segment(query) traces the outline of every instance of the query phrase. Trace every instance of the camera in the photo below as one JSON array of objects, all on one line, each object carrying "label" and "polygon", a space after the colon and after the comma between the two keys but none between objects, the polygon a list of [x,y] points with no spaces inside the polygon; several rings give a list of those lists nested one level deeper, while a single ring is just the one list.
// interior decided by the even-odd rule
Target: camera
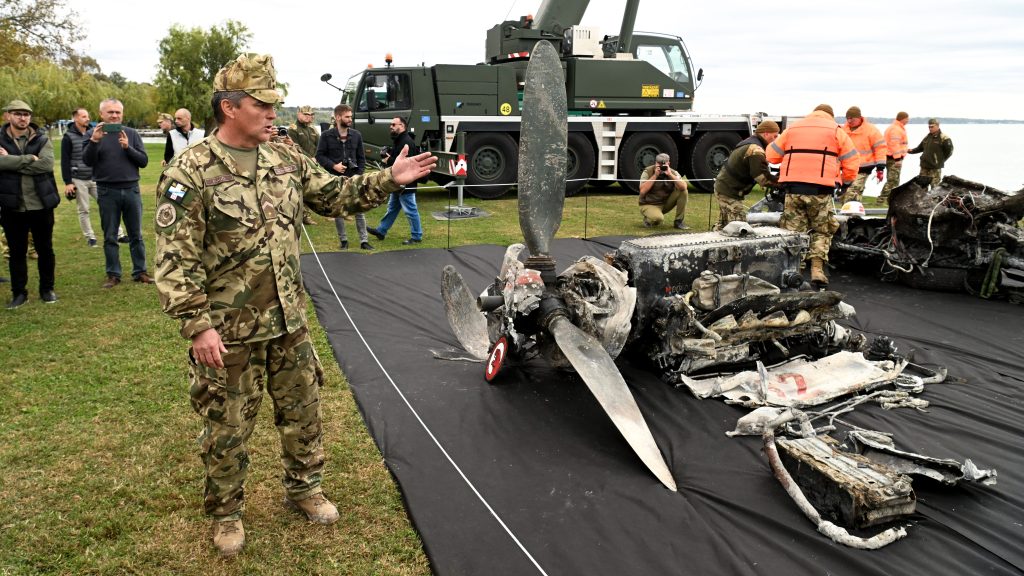
[{"label": "camera", "polygon": [[279,126],[278,129],[278,136],[283,138],[288,136],[288,131],[287,127],[283,126]]},{"label": "camera", "polygon": [[660,165],[659,168],[661,172],[667,172],[668,170],[668,166],[664,165]]},{"label": "camera", "polygon": [[383,146],[381,149],[381,156],[390,156],[392,152],[392,148],[389,146]]}]

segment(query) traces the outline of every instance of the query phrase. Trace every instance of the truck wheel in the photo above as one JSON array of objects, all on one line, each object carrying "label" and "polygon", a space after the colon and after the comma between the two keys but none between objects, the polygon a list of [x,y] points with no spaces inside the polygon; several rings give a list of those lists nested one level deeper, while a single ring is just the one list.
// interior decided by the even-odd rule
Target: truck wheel
[{"label": "truck wheel", "polygon": [[619,151],[618,167],[619,177],[623,180],[619,183],[628,190],[635,194],[639,193],[640,177],[646,167],[655,164],[655,157],[660,153],[667,153],[670,157],[670,165],[678,171],[678,151],[675,143],[668,134],[652,132],[639,132],[633,134],[626,139]]},{"label": "truck wheel", "polygon": [[707,132],[696,141],[690,161],[691,167],[691,173],[697,181],[691,183],[706,192],[713,191],[714,180],[720,170],[724,166],[736,144],[740,142],[741,138],[738,134],[731,132]]},{"label": "truck wheel", "polygon": [[466,145],[469,166],[466,180],[468,193],[475,197],[483,199],[496,199],[503,195],[512,183],[516,182],[518,174],[518,147],[513,137],[503,133],[468,133]]},{"label": "truck wheel", "polygon": [[567,162],[565,195],[569,197],[574,196],[585,186],[594,174],[596,160],[594,147],[586,137],[578,133],[569,133],[567,143]]}]

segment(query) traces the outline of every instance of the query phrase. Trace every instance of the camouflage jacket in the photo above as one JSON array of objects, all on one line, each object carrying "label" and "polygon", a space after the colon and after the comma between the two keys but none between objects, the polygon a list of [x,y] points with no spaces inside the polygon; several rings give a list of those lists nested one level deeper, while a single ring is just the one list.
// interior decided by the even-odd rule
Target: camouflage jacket
[{"label": "camouflage jacket", "polygon": [[289,135],[295,144],[309,157],[315,157],[318,145],[319,135],[312,124],[293,123],[288,127]]},{"label": "camouflage jacket", "polygon": [[303,203],[315,212],[330,217],[341,217],[378,206],[401,187],[393,182],[390,169],[349,179],[330,175],[312,159],[301,154],[295,147],[274,143],[259,145],[256,176],[240,168],[214,135],[184,151],[165,170],[157,187],[156,234],[156,284],[164,312],[181,321],[181,335],[188,339],[209,328],[216,328],[224,342],[240,343],[264,340],[295,331],[305,325],[305,297],[300,274],[300,227]]},{"label": "camouflage jacket", "polygon": [[714,184],[714,191],[721,196],[732,199],[740,200],[753,189],[755,183],[763,187],[777,184],[777,179],[770,174],[765,152],[765,144],[756,133],[737,144],[727,161],[717,175]]}]

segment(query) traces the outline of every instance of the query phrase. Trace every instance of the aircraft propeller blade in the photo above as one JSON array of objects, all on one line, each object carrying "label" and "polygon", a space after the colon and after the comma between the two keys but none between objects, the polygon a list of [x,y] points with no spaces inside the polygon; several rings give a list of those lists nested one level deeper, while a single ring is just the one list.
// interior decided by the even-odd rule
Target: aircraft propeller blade
[{"label": "aircraft propeller blade", "polygon": [[633,396],[614,362],[598,340],[575,326],[565,316],[555,316],[548,325],[548,329],[561,351],[572,365],[631,447],[653,474],[670,490],[677,491],[676,483]]},{"label": "aircraft propeller blade", "polygon": [[566,173],[567,125],[567,106],[563,71],[557,52],[548,41],[540,41],[534,47],[526,72],[521,119],[518,182],[518,202],[520,227],[531,256],[548,256],[550,244],[561,222],[564,202]]},{"label": "aircraft propeller blade", "polygon": [[465,281],[452,265],[448,265],[443,268],[442,279],[442,296],[448,321],[454,334],[466,352],[480,360],[486,359],[488,354],[489,341],[486,318],[477,305],[477,299],[471,292]]}]

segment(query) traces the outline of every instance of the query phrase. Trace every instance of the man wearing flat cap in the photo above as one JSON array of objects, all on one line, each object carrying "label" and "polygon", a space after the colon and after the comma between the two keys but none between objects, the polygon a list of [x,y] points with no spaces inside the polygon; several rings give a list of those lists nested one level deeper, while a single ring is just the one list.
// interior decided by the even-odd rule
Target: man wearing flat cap
[{"label": "man wearing flat cap", "polygon": [[39,294],[43,303],[54,303],[58,301],[54,291],[55,279],[55,257],[52,245],[52,234],[54,223],[54,208],[59,204],[60,199],[54,174],[54,151],[46,133],[32,122],[32,108],[23,100],[11,100],[4,109],[9,120],[0,127],[0,223],[9,247],[9,265],[12,299],[6,308],[12,311],[28,301],[27,285],[28,281],[27,260],[30,232],[38,254]]},{"label": "man wearing flat cap", "polygon": [[191,404],[205,424],[198,441],[206,472],[204,510],[213,520],[213,544],[222,556],[234,556],[244,547],[243,486],[249,461],[246,444],[253,429],[264,387],[271,398],[281,444],[285,506],[317,524],[331,524],[340,517],[335,506],[322,494],[321,483],[324,458],[319,395],[323,374],[306,326],[306,303],[299,265],[300,247],[299,225],[304,208],[332,218],[372,209],[406,184],[427,175],[437,160],[427,152],[410,158],[404,149],[393,166],[379,172],[347,178],[331,175],[294,146],[270,140],[275,133],[276,106],[281,100],[270,55],[243,54],[220,70],[214,80],[213,110],[219,129],[175,158],[164,172],[158,185],[156,282],[164,312],[181,322],[180,335],[190,340],[189,371]]},{"label": "man wearing flat cap", "polygon": [[941,173],[945,163],[951,156],[953,152],[953,144],[951,138],[941,131],[939,122],[937,118],[929,118],[928,123],[929,132],[917,147],[909,150],[907,154],[922,154],[920,162],[920,172],[918,177],[924,177],[929,178],[929,187],[933,188],[941,182]]},{"label": "man wearing flat cap", "polygon": [[718,202],[720,211],[719,221],[715,228],[719,230],[732,221],[746,221],[747,211],[742,199],[758,184],[764,189],[777,187],[777,178],[770,173],[764,149],[778,137],[780,130],[779,124],[768,118],[759,123],[755,130],[755,134],[737,144],[726,163],[717,175],[714,186],[714,194]]}]

